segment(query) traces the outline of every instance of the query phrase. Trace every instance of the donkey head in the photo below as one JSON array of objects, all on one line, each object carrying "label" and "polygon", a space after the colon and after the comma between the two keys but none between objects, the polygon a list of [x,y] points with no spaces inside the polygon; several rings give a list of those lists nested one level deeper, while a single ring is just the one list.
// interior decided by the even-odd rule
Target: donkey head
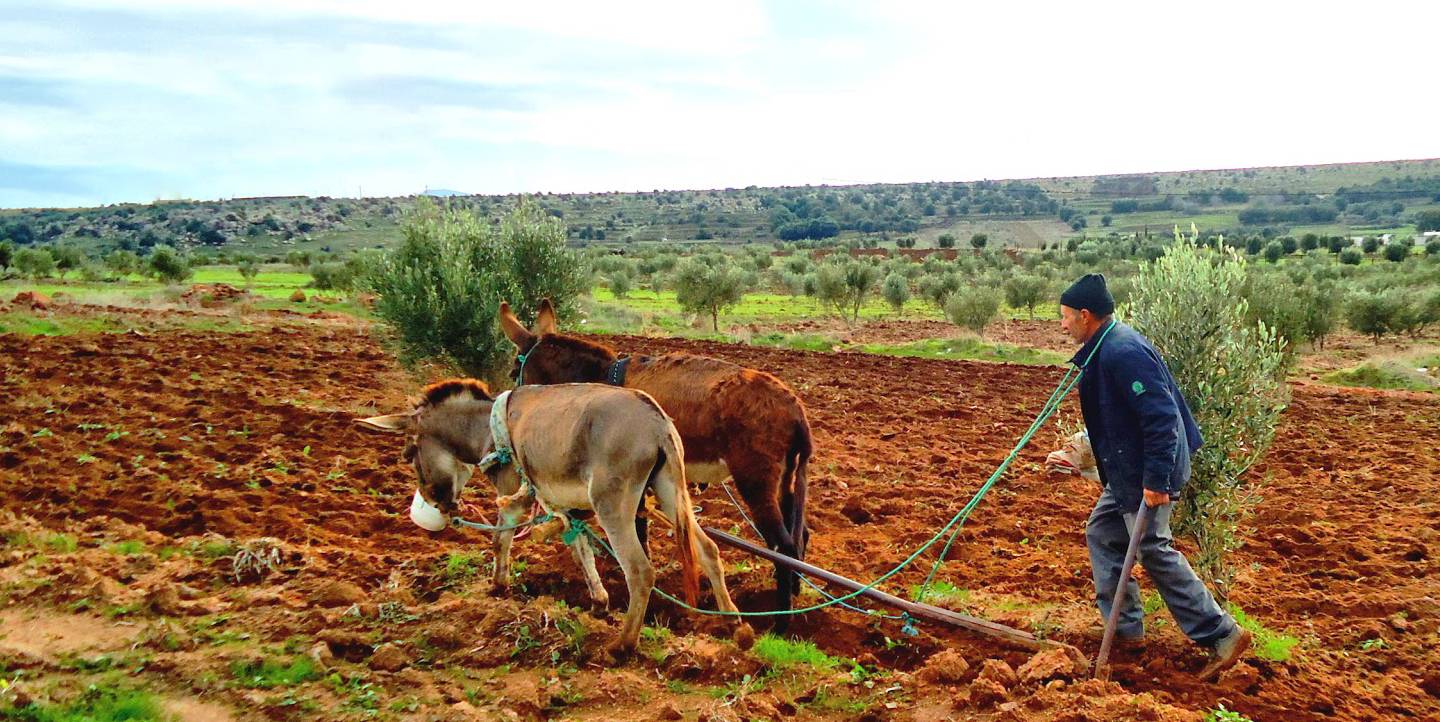
[{"label": "donkey head", "polygon": [[517,349],[517,355],[509,376],[519,384],[546,384],[601,381],[618,354],[604,346],[558,332],[555,309],[549,298],[540,303],[535,324],[528,330],[514,314],[507,303],[502,302],[498,316],[502,330]]},{"label": "donkey head", "polygon": [[493,445],[488,420],[493,399],[484,383],[473,379],[453,379],[433,384],[425,389],[424,397],[410,412],[357,419],[357,423],[366,429],[407,435],[404,459],[415,467],[419,492],[424,500],[441,511],[447,524],[459,510],[458,500],[473,472],[473,467]]}]

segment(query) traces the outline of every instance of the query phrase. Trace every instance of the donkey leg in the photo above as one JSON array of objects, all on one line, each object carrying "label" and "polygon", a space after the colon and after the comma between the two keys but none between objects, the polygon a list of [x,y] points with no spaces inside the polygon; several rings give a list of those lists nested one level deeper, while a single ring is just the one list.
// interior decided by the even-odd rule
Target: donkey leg
[{"label": "donkey leg", "polygon": [[[781,509],[778,489],[781,469],[762,460],[757,465],[752,458],[740,463],[731,465],[738,490],[752,513],[754,521],[766,543],[770,548],[793,558],[798,552]],[[776,582],[775,601],[777,611],[788,611],[791,607],[791,599],[797,582],[794,572],[778,563],[775,567],[774,577]],[[782,632],[788,628],[789,615],[775,616],[775,629]]]},{"label": "donkey leg", "polygon": [[595,609],[604,610],[608,608],[609,598],[598,573],[595,563],[594,553],[590,540],[583,535],[570,543],[572,553],[582,572]]},{"label": "donkey leg", "polygon": [[634,525],[634,515],[639,501],[633,493],[620,492],[599,498],[593,497],[597,520],[609,539],[610,544],[625,576],[629,598],[620,636],[615,646],[615,652],[629,654],[636,647],[655,579],[655,571],[645,554]]},{"label": "donkey leg", "polygon": [[716,600],[717,607],[720,611],[733,612],[738,610],[728,592],[723,573],[723,568],[718,547],[710,537],[705,534],[692,515],[688,520],[698,553],[698,563],[709,581]]},{"label": "donkey leg", "polygon": [[495,557],[495,566],[491,590],[492,594],[500,595],[507,593],[510,585],[511,575],[510,554],[512,541],[515,534],[514,530],[495,532],[493,546]]}]

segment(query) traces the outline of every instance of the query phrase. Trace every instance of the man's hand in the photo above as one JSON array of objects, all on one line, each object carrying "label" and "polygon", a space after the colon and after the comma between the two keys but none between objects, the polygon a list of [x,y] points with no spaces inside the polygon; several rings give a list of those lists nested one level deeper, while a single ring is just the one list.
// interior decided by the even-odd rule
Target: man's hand
[{"label": "man's hand", "polygon": [[1153,508],[1170,503],[1170,495],[1165,492],[1159,492],[1148,489],[1144,489],[1144,498],[1146,505]]}]

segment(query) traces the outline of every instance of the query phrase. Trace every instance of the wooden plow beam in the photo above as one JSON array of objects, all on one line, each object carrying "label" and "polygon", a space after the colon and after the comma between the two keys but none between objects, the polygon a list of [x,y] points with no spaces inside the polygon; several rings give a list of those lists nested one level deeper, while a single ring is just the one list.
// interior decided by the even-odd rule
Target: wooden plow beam
[{"label": "wooden plow beam", "polygon": [[1071,645],[1039,638],[1030,633],[994,622],[935,606],[906,600],[873,588],[865,588],[864,584],[750,542],[746,540],[712,528],[704,528],[705,533],[715,541],[853,592],[860,591],[858,596],[906,612],[915,618],[944,623],[1004,642],[1012,646],[1032,651],[1063,648],[1073,659],[1086,660],[1080,651]]}]

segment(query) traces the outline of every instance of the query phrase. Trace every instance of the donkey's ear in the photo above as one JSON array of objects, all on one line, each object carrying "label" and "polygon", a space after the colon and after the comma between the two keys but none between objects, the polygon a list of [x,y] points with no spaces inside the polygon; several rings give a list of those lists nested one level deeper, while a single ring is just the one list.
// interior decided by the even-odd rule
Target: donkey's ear
[{"label": "donkey's ear", "polygon": [[511,310],[507,302],[502,301],[498,314],[498,319],[502,330],[512,343],[523,351],[534,342],[534,335],[524,327]]},{"label": "donkey's ear", "polygon": [[409,429],[414,419],[414,413],[405,413],[403,414],[394,414],[358,419],[354,421],[362,427],[376,431],[391,433],[404,433]]},{"label": "donkey's ear", "polygon": [[546,298],[541,301],[533,331],[535,335],[541,335],[549,333],[555,333],[558,331],[554,306],[549,298]]}]

